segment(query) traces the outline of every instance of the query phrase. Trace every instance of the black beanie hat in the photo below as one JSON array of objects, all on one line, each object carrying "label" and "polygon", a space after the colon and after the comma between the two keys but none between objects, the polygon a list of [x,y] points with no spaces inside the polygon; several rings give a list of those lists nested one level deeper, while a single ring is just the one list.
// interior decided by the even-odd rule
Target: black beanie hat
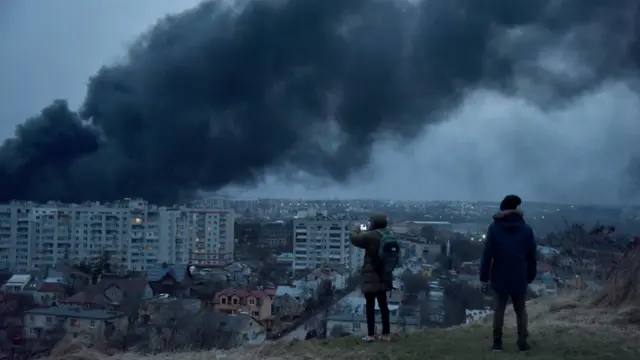
[{"label": "black beanie hat", "polygon": [[501,201],[500,205],[500,209],[501,211],[508,210],[514,210],[516,209],[521,205],[522,201],[520,197],[516,195],[508,195]]}]

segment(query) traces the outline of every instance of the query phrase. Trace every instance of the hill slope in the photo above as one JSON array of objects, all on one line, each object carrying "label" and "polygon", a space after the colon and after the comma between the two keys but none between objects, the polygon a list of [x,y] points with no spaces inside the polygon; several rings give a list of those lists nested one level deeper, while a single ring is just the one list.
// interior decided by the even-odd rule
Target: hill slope
[{"label": "hill slope", "polygon": [[[572,296],[532,301],[529,306],[531,342],[535,349],[526,354],[517,353],[515,343],[515,330],[513,314],[509,314],[505,331],[505,350],[500,354],[492,354],[489,350],[491,331],[489,322],[461,326],[448,329],[430,329],[417,333],[396,335],[393,342],[366,344],[355,338],[349,338],[303,341],[226,351],[192,353],[164,354],[148,357],[144,360],[202,360],[225,359],[232,360],[255,359],[297,359],[370,360],[377,359],[420,360],[431,359],[474,360],[497,356],[503,360],[526,358],[530,360],[548,360],[552,359],[579,360],[603,359],[632,360],[640,359],[640,307],[626,306],[614,310],[588,306],[588,301],[578,296]],[[95,355],[85,351],[81,353],[60,355],[58,359],[95,359]],[[114,355],[113,360],[143,360],[141,356],[133,354]]]}]

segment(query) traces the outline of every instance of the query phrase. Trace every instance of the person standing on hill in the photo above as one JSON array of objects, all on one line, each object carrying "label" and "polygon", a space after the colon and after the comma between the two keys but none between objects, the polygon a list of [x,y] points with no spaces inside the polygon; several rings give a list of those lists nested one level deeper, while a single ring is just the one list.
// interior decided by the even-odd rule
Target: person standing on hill
[{"label": "person standing on hill", "polygon": [[492,349],[497,352],[502,350],[502,336],[505,312],[508,301],[511,300],[516,314],[518,338],[517,344],[520,351],[530,350],[530,346],[527,340],[528,336],[528,323],[526,308],[526,297],[529,284],[535,279],[537,271],[536,254],[537,248],[533,231],[523,218],[523,214],[520,209],[521,199],[515,195],[507,195],[500,204],[500,211],[493,216],[493,223],[489,226],[486,236],[485,245],[480,268],[480,280],[483,285],[483,291],[488,291],[489,282],[494,292],[496,301],[493,322],[493,342]]},{"label": "person standing on hill", "polygon": [[362,340],[369,342],[375,340],[375,304],[377,300],[382,322],[382,333],[379,339],[390,342],[390,317],[388,303],[387,292],[393,290],[393,276],[392,272],[399,264],[400,248],[392,233],[387,228],[387,217],[381,214],[371,215],[366,231],[362,231],[359,225],[350,235],[350,240],[353,245],[365,250],[364,260],[361,270],[361,289],[364,295],[366,303],[367,335]]}]

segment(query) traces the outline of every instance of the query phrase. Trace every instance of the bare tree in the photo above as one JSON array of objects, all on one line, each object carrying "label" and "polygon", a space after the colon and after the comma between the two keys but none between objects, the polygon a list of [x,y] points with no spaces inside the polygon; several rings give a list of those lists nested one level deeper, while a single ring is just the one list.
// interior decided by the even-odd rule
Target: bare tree
[{"label": "bare tree", "polygon": [[150,320],[152,328],[150,335],[150,345],[153,351],[173,351],[188,348],[197,349],[228,348],[240,345],[239,332],[236,326],[236,318],[216,312],[211,309],[205,309],[198,311],[189,311],[184,308],[180,301],[176,300],[163,303],[156,307]]},{"label": "bare tree", "polygon": [[421,275],[412,273],[408,268],[401,276],[401,280],[403,283],[405,293],[412,294],[418,294],[423,291],[427,291],[429,288],[429,277]]}]

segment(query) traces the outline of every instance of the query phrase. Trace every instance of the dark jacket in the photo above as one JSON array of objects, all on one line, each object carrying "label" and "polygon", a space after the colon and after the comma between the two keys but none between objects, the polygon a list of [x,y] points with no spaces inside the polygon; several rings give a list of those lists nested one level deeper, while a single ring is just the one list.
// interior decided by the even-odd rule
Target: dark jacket
[{"label": "dark jacket", "polygon": [[370,219],[370,229],[359,233],[354,231],[350,233],[350,240],[353,245],[365,250],[364,261],[361,270],[361,289],[363,293],[372,293],[388,291],[392,290],[392,279],[385,279],[374,269],[373,262],[378,255],[378,251],[381,240],[381,236],[376,230],[387,228],[387,219],[385,215],[373,215]]},{"label": "dark jacket", "polygon": [[494,291],[499,294],[526,294],[528,285],[535,279],[537,271],[536,258],[537,249],[533,231],[526,223],[520,210],[504,210],[493,216],[494,222],[489,226],[485,241],[485,246],[480,268],[480,281],[485,282],[490,281]]}]

